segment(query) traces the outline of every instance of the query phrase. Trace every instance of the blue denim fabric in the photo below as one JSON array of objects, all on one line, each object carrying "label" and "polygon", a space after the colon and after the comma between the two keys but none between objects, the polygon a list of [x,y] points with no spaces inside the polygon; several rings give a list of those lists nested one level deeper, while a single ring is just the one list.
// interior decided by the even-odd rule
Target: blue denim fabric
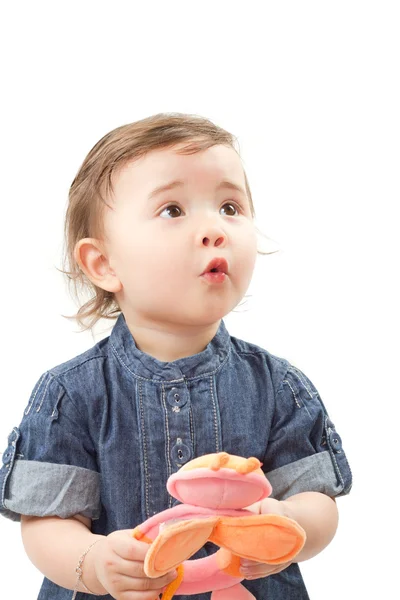
[{"label": "blue denim fabric", "polygon": [[[19,520],[21,514],[42,516],[57,515],[64,518],[80,513],[91,518],[93,533],[106,535],[115,530],[132,528],[159,512],[177,503],[166,491],[166,479],[192,458],[209,453],[224,451],[237,455],[258,457],[273,488],[272,497],[283,499],[303,491],[318,491],[334,497],[348,494],[353,478],[339,436],[312,382],[285,359],[274,356],[262,348],[230,336],[223,321],[213,339],[201,353],[169,363],[159,361],[138,349],[122,314],[109,335],[85,353],[44,373],[34,387],[20,425],[11,431],[0,472],[0,512],[10,519]],[[298,565],[294,563],[282,573],[262,579],[243,583],[258,599],[304,600],[308,597]],[[73,593],[45,579],[37,600],[69,600]],[[210,593],[179,598],[209,600]],[[195,558],[216,550],[209,543]],[[92,600],[95,596],[80,593],[79,600]]]}]

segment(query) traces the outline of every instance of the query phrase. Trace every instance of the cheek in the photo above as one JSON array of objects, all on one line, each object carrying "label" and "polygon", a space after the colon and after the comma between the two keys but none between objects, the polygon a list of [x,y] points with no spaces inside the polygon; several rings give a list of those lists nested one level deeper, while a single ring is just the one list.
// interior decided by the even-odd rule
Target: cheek
[{"label": "cheek", "polygon": [[244,269],[248,270],[250,273],[254,268],[255,264],[257,255],[257,239],[255,230],[252,228],[248,228],[250,229],[244,231],[241,237],[239,247],[239,254]]},{"label": "cheek", "polygon": [[182,265],[182,253],[176,245],[166,244],[159,239],[152,238],[150,243],[146,242],[146,236],[142,233],[133,239],[123,242],[121,240],[116,249],[115,258],[115,265],[116,271],[126,286],[133,287],[137,290],[147,290],[153,285],[156,289],[167,277],[171,282],[174,278],[174,275],[181,275]]}]

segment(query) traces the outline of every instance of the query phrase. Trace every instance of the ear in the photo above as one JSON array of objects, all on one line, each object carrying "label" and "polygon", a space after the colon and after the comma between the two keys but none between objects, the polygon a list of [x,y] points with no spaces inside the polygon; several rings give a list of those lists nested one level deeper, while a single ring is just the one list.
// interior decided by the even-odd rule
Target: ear
[{"label": "ear", "polygon": [[110,292],[116,293],[122,289],[122,283],[112,269],[103,246],[99,240],[92,238],[83,238],[76,244],[74,252],[75,259],[81,269],[94,285]]}]

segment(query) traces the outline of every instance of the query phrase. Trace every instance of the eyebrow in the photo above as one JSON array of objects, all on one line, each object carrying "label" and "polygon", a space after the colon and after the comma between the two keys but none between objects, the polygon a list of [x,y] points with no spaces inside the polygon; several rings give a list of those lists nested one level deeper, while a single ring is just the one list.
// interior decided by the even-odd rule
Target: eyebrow
[{"label": "eyebrow", "polygon": [[[185,182],[181,180],[176,180],[169,183],[161,185],[157,187],[149,194],[148,198],[151,199],[163,192],[173,189],[177,187],[182,187]],[[215,189],[218,191],[225,188],[230,189],[237,191],[241,193],[245,196],[247,195],[244,189],[239,185],[231,181],[227,180],[222,180]]]}]

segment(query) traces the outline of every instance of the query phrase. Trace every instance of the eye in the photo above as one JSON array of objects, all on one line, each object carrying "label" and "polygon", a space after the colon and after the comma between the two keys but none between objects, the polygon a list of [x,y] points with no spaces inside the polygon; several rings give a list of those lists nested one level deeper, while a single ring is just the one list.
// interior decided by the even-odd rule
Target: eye
[{"label": "eye", "polygon": [[[176,205],[169,205],[161,211],[160,216],[162,216],[162,218],[173,218],[178,217],[180,216],[182,212],[180,208]],[[168,214],[166,215],[168,216],[163,216],[164,213]]]},{"label": "eye", "polygon": [[236,204],[234,204],[230,202],[226,203],[221,208],[221,211],[224,207],[228,207],[229,211],[227,214],[227,216],[234,216],[240,212],[239,209]]}]

